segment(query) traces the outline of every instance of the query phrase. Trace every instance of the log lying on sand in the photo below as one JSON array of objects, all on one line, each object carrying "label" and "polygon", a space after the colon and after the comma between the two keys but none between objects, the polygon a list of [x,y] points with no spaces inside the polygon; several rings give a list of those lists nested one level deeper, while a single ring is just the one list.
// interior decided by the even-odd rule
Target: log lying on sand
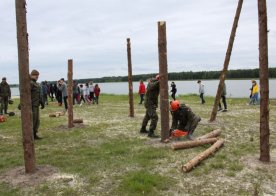
[{"label": "log lying on sand", "polygon": [[74,118],[73,123],[83,123],[83,119],[75,119]]},{"label": "log lying on sand", "polygon": [[188,172],[190,171],[197,165],[202,161],[218,150],[224,143],[224,140],[222,139],[220,139],[209,148],[195,157],[184,165],[183,164],[182,169],[184,172]]},{"label": "log lying on sand", "polygon": [[195,147],[207,144],[212,144],[214,143],[219,139],[215,138],[210,138],[206,139],[196,140],[192,141],[180,142],[172,144],[171,146],[173,150],[183,149]]},{"label": "log lying on sand", "polygon": [[197,138],[196,139],[196,140],[200,140],[204,139],[213,138],[217,137],[221,135],[221,130],[219,129],[215,129],[217,130],[213,130],[213,131],[209,133],[204,135]]},{"label": "log lying on sand", "polygon": [[56,117],[63,116],[66,114],[63,112],[57,112],[53,113],[51,113],[50,112],[49,117]]}]

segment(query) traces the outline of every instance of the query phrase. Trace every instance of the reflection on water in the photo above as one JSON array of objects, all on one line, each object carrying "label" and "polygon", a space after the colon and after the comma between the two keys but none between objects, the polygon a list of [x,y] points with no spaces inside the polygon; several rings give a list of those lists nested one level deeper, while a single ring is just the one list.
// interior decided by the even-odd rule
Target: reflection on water
[{"label": "reflection on water", "polygon": [[[250,92],[251,82],[250,80],[228,80],[226,81],[227,91],[227,97],[242,98],[249,97]],[[117,83],[99,83],[99,85],[101,89],[101,93],[112,94],[128,94],[128,83],[126,82],[119,82]],[[177,88],[177,94],[198,94],[198,86],[197,81],[175,81]],[[207,80],[202,82],[205,86],[205,93],[206,95],[215,96],[216,94],[218,84],[219,80]],[[276,98],[276,91],[271,90],[271,89],[275,89],[276,84],[276,80],[274,79],[275,80],[270,80],[269,85],[270,85],[270,98]],[[12,88],[11,90],[12,92],[12,96],[18,96],[19,94],[19,89],[17,88]],[[133,85],[134,89],[134,93],[138,93],[139,83],[140,82],[134,82]],[[171,81],[169,82],[169,88],[170,86]]]}]

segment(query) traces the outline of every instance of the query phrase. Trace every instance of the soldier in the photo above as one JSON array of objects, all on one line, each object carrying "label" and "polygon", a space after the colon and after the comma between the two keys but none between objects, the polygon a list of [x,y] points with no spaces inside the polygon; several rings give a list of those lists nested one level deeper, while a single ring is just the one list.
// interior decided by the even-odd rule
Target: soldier
[{"label": "soldier", "polygon": [[8,114],[7,109],[8,111],[8,105],[9,101],[11,98],[11,92],[9,84],[6,82],[6,78],[4,77],[3,76],[2,81],[0,84],[0,105],[1,103],[0,110],[0,115],[5,114],[3,113]]},{"label": "soldier", "polygon": [[41,88],[39,83],[37,83],[38,78],[39,76],[39,72],[36,70],[32,70],[30,77],[31,77],[31,96],[32,106],[33,124],[33,129],[34,139],[41,139],[37,134],[40,123],[39,107],[41,104],[41,109],[44,109],[44,105]]},{"label": "soldier", "polygon": [[170,131],[171,132],[177,129],[187,132],[188,132],[188,139],[192,140],[194,139],[193,134],[198,124],[201,120],[201,118],[192,112],[191,108],[188,106],[184,104],[179,104],[181,103],[177,100],[171,102],[170,107],[171,114],[173,119],[172,124]]},{"label": "soldier", "polygon": [[[158,116],[156,110],[158,106],[159,86],[159,75],[156,76],[156,77],[150,80],[147,86],[146,96],[145,97],[145,101],[144,105],[146,109],[146,113],[142,123],[142,127],[140,131],[140,133],[148,133],[148,137],[158,137],[158,136],[154,134],[154,132],[156,128],[158,120]],[[148,132],[146,129],[147,125],[149,120],[151,120],[150,129]]]}]

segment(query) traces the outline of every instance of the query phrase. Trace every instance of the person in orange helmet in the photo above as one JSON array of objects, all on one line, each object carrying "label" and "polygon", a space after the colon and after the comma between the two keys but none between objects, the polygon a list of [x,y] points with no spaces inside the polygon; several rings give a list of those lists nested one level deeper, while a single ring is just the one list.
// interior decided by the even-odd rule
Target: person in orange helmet
[{"label": "person in orange helmet", "polygon": [[194,114],[189,106],[185,104],[181,104],[178,100],[173,100],[175,101],[171,101],[170,105],[170,109],[173,121],[172,120],[172,125],[170,131],[170,133],[177,129],[186,132],[188,132],[187,138],[190,140],[192,140],[194,139],[193,134],[198,124],[201,120],[201,119],[198,115]]}]

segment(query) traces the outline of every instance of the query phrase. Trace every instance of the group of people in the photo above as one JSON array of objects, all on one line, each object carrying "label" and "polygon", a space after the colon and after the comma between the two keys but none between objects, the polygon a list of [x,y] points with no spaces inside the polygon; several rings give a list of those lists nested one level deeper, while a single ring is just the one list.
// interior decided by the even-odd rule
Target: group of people
[{"label": "group of people", "polygon": [[[158,98],[160,89],[159,86],[159,81],[160,79],[158,74],[156,77],[149,80],[145,93],[145,101],[144,106],[145,104],[146,112],[142,124],[140,131],[141,134],[148,134],[148,137],[154,138],[159,136],[154,133],[156,129],[158,121],[158,116],[156,111],[158,107]],[[183,103],[181,104],[178,100],[174,99],[174,100],[170,102],[170,112],[172,116],[173,121],[170,131],[169,129],[171,135],[175,130],[179,130],[183,132],[187,132],[188,136],[188,139],[193,140],[193,134],[197,126],[201,119],[200,117],[193,112],[189,106]],[[151,121],[150,126],[148,131],[147,126],[149,121]],[[173,87],[176,88],[176,86]]]},{"label": "group of people", "polygon": [[[59,106],[65,105],[64,106],[66,112],[68,108],[68,94],[67,85],[64,79],[64,78],[59,79],[55,84],[44,81],[41,84],[41,89],[44,105],[48,105],[48,98],[52,101],[56,100],[57,101]],[[75,81],[73,81],[73,105],[78,104],[79,104],[81,107],[83,103],[92,104],[96,103],[97,104],[99,103],[100,89],[99,85],[97,83],[94,87],[92,80],[89,84],[87,82],[85,85],[81,84],[79,84]]]},{"label": "group of people", "polygon": [[[32,70],[30,74],[31,98],[32,111],[33,123],[33,136],[35,140],[42,139],[37,135],[40,123],[40,109],[44,109],[46,103],[48,105],[48,96],[52,100],[56,99],[60,106],[64,103],[65,111],[68,109],[68,105],[67,101],[68,97],[67,85],[63,77],[55,84],[50,84],[46,81],[41,83],[41,85],[37,82],[39,77],[39,72],[36,70]],[[78,85],[74,80],[73,85],[73,99],[75,103],[81,104],[81,97],[85,96],[88,99],[85,102],[89,99],[90,103],[94,102],[98,104],[99,97],[100,93],[100,89],[97,83],[94,87],[91,81],[90,86],[87,84],[89,90],[88,92],[87,88],[84,89],[82,84]],[[3,96],[7,94],[8,100],[10,97],[10,88],[8,93],[3,94]],[[0,92],[4,92],[4,88],[2,88],[2,82],[1,85],[1,90]],[[21,110],[21,104],[19,104],[17,109]],[[2,79],[5,81],[5,78]],[[2,93],[1,95],[1,97],[2,98]],[[85,94],[88,93],[90,94]]]}]

